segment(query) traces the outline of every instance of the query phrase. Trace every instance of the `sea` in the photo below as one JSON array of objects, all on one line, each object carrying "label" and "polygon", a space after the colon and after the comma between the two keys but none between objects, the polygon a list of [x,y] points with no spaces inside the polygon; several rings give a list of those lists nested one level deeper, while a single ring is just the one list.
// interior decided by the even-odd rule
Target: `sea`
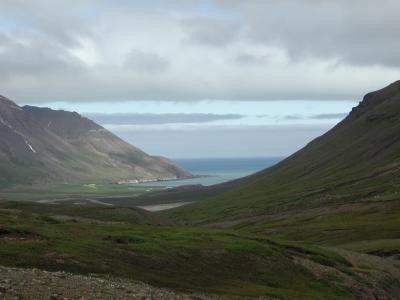
[{"label": "sea", "polygon": [[267,157],[263,158],[213,158],[173,159],[174,163],[195,175],[199,175],[199,177],[189,179],[151,182],[131,184],[135,186],[158,187],[165,187],[169,188],[187,185],[195,185],[200,184],[206,186],[217,184],[243,177],[251,174],[271,166],[283,159],[282,157]]}]

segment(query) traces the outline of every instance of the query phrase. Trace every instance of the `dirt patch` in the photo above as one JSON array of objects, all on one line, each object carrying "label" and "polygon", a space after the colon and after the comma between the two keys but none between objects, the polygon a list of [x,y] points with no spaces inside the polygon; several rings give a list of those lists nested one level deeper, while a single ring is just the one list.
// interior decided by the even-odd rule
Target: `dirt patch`
[{"label": "dirt patch", "polygon": [[38,234],[28,230],[20,229],[8,228],[0,227],[0,242],[10,242],[14,241],[33,240],[42,240],[43,238]]},{"label": "dirt patch", "polygon": [[398,250],[385,251],[383,250],[380,250],[376,251],[372,251],[368,253],[368,254],[372,255],[386,258],[390,258],[400,260],[400,251]]}]

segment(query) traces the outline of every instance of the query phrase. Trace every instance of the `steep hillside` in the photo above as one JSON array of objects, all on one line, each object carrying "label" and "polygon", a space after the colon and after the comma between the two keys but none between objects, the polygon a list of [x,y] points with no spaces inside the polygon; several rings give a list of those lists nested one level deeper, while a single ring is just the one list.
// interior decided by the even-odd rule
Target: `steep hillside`
[{"label": "steep hillside", "polygon": [[[400,179],[400,80],[381,90],[366,95],[361,103],[341,122],[327,133],[311,142],[304,148],[280,163],[266,170],[231,184],[230,190],[191,205],[169,211],[167,214],[179,221],[200,224],[212,224],[216,226],[244,228],[253,228],[253,230],[300,240],[307,239],[320,242],[341,236],[343,242],[361,238],[363,234],[370,234],[370,238],[392,239],[400,237],[399,225],[400,209],[399,195]],[[321,233],[325,227],[326,232]]]},{"label": "steep hillside", "polygon": [[20,107],[8,99],[0,96],[0,187],[18,183],[69,182],[116,182],[122,180],[172,179],[190,177],[191,175],[164,158],[150,156],[139,149],[132,146],[90,120],[82,117],[77,113],[67,112],[29,106]]}]

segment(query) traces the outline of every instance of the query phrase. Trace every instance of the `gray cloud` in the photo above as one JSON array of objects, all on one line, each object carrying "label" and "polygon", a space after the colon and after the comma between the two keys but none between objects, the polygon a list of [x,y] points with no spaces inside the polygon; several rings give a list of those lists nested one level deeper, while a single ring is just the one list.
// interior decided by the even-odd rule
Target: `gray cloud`
[{"label": "gray cloud", "polygon": [[331,119],[342,119],[344,118],[349,114],[345,113],[327,113],[325,114],[321,114],[313,115],[309,118],[320,120]]},{"label": "gray cloud", "polygon": [[16,32],[39,33],[48,39],[61,45],[68,46],[79,46],[79,41],[78,36],[82,37],[92,36],[91,32],[88,25],[93,17],[93,12],[104,7],[103,1],[96,1],[96,7],[91,5],[91,1],[85,0],[81,1],[80,5],[72,5],[67,1],[35,0],[37,1],[11,0],[1,0],[0,18],[4,21],[0,21],[0,32],[3,26]]},{"label": "gray cloud", "polygon": [[375,1],[371,0],[344,1],[312,0],[266,1],[211,0],[206,3],[193,0],[161,0],[154,4],[141,1],[113,1],[99,0],[65,1],[40,0],[34,1],[2,0],[0,12],[0,93],[21,102],[144,100],[190,101],[219,99],[224,100],[339,99],[359,99],[364,93],[381,87],[400,77],[400,47],[398,14],[400,3],[396,0]]},{"label": "gray cloud", "polygon": [[398,11],[400,11],[400,2],[396,0],[374,1],[356,0],[352,1],[340,0],[323,0],[315,1],[311,0],[265,1],[260,0],[250,1],[231,1],[222,0],[217,1],[227,8],[241,14],[247,29],[247,36],[252,42],[276,46],[285,49],[292,59],[297,60],[320,58],[330,58],[337,59],[339,63],[347,63],[357,65],[384,65],[390,67],[400,67],[400,41],[397,36],[400,31],[400,22],[398,22]]},{"label": "gray cloud", "polygon": [[144,72],[149,73],[157,73],[164,72],[168,69],[169,65],[168,60],[154,53],[148,53],[137,50],[132,50],[126,58],[124,65],[125,67],[134,71]]},{"label": "gray cloud", "polygon": [[182,22],[183,26],[187,31],[189,40],[192,41],[210,46],[220,47],[222,46],[226,46],[230,43],[235,40],[239,33],[241,27],[239,23],[235,20],[223,18],[215,19],[217,18],[195,18],[186,20]]},{"label": "gray cloud", "polygon": [[0,32],[0,38],[1,42],[0,47],[0,64],[1,70],[0,77],[7,78],[15,78],[20,75],[24,77],[31,76],[35,77],[42,76],[71,76],[77,73],[81,73],[85,71],[85,66],[80,60],[73,56],[60,45],[49,40],[40,33],[23,34],[19,35],[20,41]]},{"label": "gray cloud", "polygon": [[325,114],[305,115],[287,115],[282,118],[285,120],[304,120],[308,119],[315,120],[329,120],[342,119],[347,116],[347,113],[325,113]]},{"label": "gray cloud", "polygon": [[239,63],[248,64],[260,64],[260,65],[264,64],[268,62],[268,56],[266,55],[255,55],[248,53],[241,53],[235,57],[234,60]]},{"label": "gray cloud", "polygon": [[289,115],[285,116],[281,119],[286,120],[301,120],[306,118],[305,116],[299,115]]},{"label": "gray cloud", "polygon": [[112,114],[100,113],[86,113],[85,116],[101,124],[124,125],[142,125],[165,124],[194,123],[207,123],[212,121],[223,120],[229,120],[240,119],[244,117],[243,115],[235,114],[213,114],[193,113],[183,114],[179,113],[159,114],[152,114],[148,113],[144,114],[134,113],[116,113]]}]

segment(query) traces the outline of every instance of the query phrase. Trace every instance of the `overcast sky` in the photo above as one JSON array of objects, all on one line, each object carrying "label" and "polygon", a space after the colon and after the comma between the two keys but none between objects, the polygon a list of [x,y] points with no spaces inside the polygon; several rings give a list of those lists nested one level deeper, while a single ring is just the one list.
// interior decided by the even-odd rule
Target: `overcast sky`
[{"label": "overcast sky", "polygon": [[220,156],[255,156],[286,155],[297,149],[335,124],[368,92],[382,87],[400,78],[400,23],[398,18],[400,0],[287,0],[283,1],[253,0],[152,0],[91,0],[69,1],[47,0],[0,0],[0,93],[22,104],[33,104],[74,110],[86,114],[136,145],[153,154],[161,154],[173,157]]}]

